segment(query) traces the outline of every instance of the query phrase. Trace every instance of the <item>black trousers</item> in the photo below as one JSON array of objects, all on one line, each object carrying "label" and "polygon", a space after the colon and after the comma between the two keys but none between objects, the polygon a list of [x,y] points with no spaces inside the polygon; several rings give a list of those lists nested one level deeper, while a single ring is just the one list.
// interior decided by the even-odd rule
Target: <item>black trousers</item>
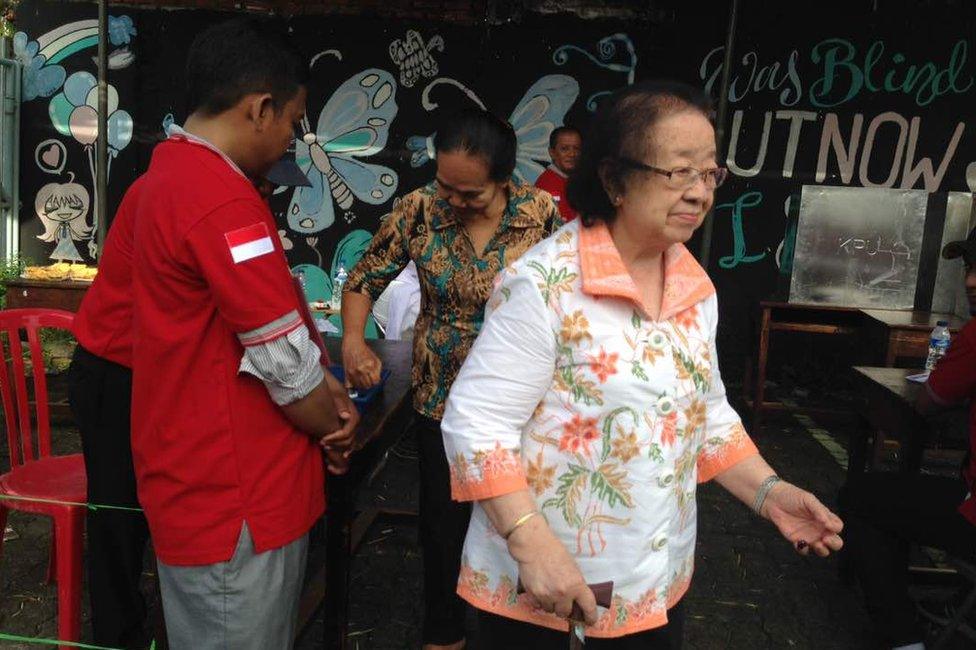
[{"label": "black trousers", "polygon": [[870,473],[859,477],[843,487],[840,496],[840,514],[845,524],[843,535],[845,540],[842,558],[846,567],[861,585],[868,612],[883,643],[890,647],[924,641],[925,632],[913,603],[908,595],[909,577],[908,571],[910,547],[913,543],[944,550],[962,559],[972,560],[976,551],[976,528],[956,510],[968,491],[962,479],[927,475],[905,475],[897,473]]},{"label": "black trousers", "polygon": [[439,421],[415,413],[414,431],[418,439],[420,479],[420,540],[422,549],[424,580],[424,612],[422,639],[423,644],[449,645],[464,639],[466,604],[456,593],[460,569],[461,553],[471,513],[470,504],[452,501],[450,491],[450,475]]},{"label": "black trousers", "polygon": [[[563,650],[568,646],[569,634],[499,616],[480,610],[476,610],[476,632],[473,646],[474,650]],[[681,650],[684,622],[684,603],[680,602],[667,611],[668,623],[662,627],[613,639],[587,638],[585,644],[586,650]]]},{"label": "black trousers", "polygon": [[[81,435],[87,476],[87,494],[89,503],[139,508],[130,439],[130,424],[132,379],[130,370],[90,353],[78,345],[69,370],[69,403]],[[146,616],[146,606],[139,588],[145,547],[149,535],[146,519],[141,512],[118,511],[98,509],[87,512],[87,570],[94,641],[97,645],[132,648],[145,647],[144,623]]]}]

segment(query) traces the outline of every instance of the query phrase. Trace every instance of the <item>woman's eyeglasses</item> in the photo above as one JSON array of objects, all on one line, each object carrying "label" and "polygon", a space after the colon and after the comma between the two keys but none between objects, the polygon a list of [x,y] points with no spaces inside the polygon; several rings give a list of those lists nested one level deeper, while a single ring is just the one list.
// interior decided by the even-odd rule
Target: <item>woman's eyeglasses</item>
[{"label": "woman's eyeglasses", "polygon": [[680,190],[688,189],[696,184],[699,180],[703,180],[706,187],[711,190],[721,186],[728,176],[728,169],[720,167],[705,169],[699,169],[692,167],[678,167],[668,170],[656,167],[625,157],[619,157],[619,162],[631,168],[660,174],[666,178],[666,183],[671,189]]}]

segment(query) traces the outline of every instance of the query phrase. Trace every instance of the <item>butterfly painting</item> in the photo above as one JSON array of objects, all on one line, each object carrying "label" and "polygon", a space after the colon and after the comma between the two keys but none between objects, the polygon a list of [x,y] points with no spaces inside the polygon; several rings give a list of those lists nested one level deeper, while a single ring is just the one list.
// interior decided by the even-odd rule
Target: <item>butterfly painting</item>
[{"label": "butterfly painting", "polygon": [[305,121],[302,137],[296,141],[296,161],[311,181],[311,186],[295,188],[287,213],[288,227],[299,234],[312,235],[329,227],[334,223],[337,210],[342,210],[348,222],[352,220],[349,211],[356,199],[370,205],[380,205],[391,199],[398,186],[398,174],[391,168],[362,160],[383,150],[387,142],[389,130],[398,110],[395,100],[396,82],[389,72],[371,67],[346,80],[332,95],[321,111],[314,132]]},{"label": "butterfly painting", "polygon": [[[332,293],[332,280],[335,276],[340,266],[348,270],[353,268],[365,252],[372,238],[372,233],[359,229],[351,232],[344,236],[335,249],[331,265],[331,272],[327,274],[325,270],[320,266],[312,264],[302,264],[292,267],[292,273],[300,272],[304,275],[306,296],[309,301],[322,301],[327,303],[331,301]],[[378,338],[378,330],[371,313],[367,318],[365,333],[366,339]],[[341,316],[334,314],[327,318],[334,328],[341,334],[342,328]]]},{"label": "butterfly painting", "polygon": [[[548,151],[550,135],[555,128],[562,125],[566,114],[575,102],[579,94],[579,84],[573,77],[559,74],[550,74],[539,79],[528,89],[511,114],[509,120],[517,135],[517,156],[515,178],[532,185],[551,161]],[[434,157],[433,135],[427,136],[410,136],[406,144],[411,153],[411,167],[421,167]],[[444,83],[458,87],[481,108],[485,108],[484,103],[472,92],[454,79],[440,78],[431,82],[424,90],[424,106],[430,111],[438,105],[429,101],[429,92],[434,86]]]}]

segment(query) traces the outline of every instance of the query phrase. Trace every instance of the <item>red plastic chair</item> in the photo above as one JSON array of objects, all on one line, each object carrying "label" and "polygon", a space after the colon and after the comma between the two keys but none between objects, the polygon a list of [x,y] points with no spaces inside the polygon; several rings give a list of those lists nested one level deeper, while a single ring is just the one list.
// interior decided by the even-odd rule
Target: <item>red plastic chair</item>
[{"label": "red plastic chair", "polygon": [[[38,328],[53,328],[71,331],[74,315],[67,311],[43,309],[13,309],[0,311],[0,350],[6,363],[0,361],[0,390],[12,470],[0,476],[0,495],[35,499],[39,501],[0,498],[0,532],[5,528],[8,509],[48,516],[54,519],[48,580],[55,579],[58,586],[58,638],[63,641],[79,641],[81,628],[81,577],[85,507],[43,502],[56,501],[84,504],[87,500],[85,467],[82,455],[52,456],[47,388]],[[26,331],[32,366],[33,394],[36,410],[33,422],[37,429],[33,431],[20,331]]]}]

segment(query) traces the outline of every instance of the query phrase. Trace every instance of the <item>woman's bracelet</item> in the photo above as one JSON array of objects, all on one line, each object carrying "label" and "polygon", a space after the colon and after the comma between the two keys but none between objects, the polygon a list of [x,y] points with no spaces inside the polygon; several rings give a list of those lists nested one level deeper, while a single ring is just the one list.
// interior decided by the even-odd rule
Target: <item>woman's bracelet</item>
[{"label": "woman's bracelet", "polygon": [[772,488],[776,483],[781,482],[781,478],[774,474],[769,476],[763,480],[759,487],[754,500],[753,507],[754,512],[761,516],[762,514],[762,508],[767,497]]},{"label": "woman's bracelet", "polygon": [[518,518],[510,529],[502,535],[503,539],[507,541],[512,534],[519,528],[535,516],[541,514],[539,510],[534,510],[525,514]]}]

